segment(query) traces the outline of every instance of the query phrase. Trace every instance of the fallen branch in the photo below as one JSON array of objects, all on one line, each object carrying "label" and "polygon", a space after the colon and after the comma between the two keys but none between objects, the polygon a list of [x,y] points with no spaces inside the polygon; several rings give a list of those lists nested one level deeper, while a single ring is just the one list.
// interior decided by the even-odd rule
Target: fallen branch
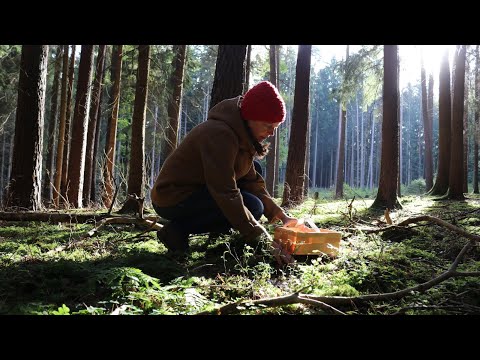
[{"label": "fallen branch", "polygon": [[[429,221],[445,227],[457,233],[466,238],[470,239],[461,250],[447,271],[428,281],[402,290],[388,293],[370,294],[352,297],[332,296],[319,296],[308,294],[295,293],[290,295],[273,298],[253,300],[245,300],[223,306],[210,312],[205,312],[200,314],[229,314],[241,312],[245,308],[249,306],[256,305],[271,307],[289,305],[297,303],[313,304],[317,305],[326,310],[330,310],[337,314],[342,312],[332,306],[355,306],[359,304],[376,301],[397,300],[415,293],[416,292],[424,292],[449,278],[458,277],[480,276],[480,272],[461,272],[457,271],[458,266],[465,255],[476,243],[480,242],[480,236],[472,234],[445,221],[431,216],[420,216],[407,219],[399,223],[398,227],[423,221]],[[382,229],[385,230],[396,226],[389,226]],[[312,303],[311,300],[316,301]]]},{"label": "fallen branch", "polygon": [[480,235],[471,234],[466,231],[465,230],[445,221],[438,218],[432,216],[424,215],[425,216],[420,216],[407,219],[397,224],[397,226],[405,226],[409,224],[424,221],[429,221],[441,226],[445,227],[463,236],[476,242],[480,241]]},{"label": "fallen branch", "polygon": [[93,236],[98,230],[106,225],[111,224],[132,224],[139,225],[143,226],[147,228],[146,232],[155,230],[157,231],[162,229],[163,225],[159,224],[157,218],[150,220],[148,217],[143,219],[132,217],[123,216],[121,217],[111,217],[101,220],[98,225],[87,233],[88,236]]},{"label": "fallen branch", "polygon": [[103,214],[93,213],[84,213],[80,214],[49,212],[42,212],[24,211],[22,212],[0,212],[0,220],[9,221],[39,221],[55,223],[61,222],[84,223],[91,221],[98,221],[108,216],[108,214],[102,213]]},{"label": "fallen branch", "polygon": [[[159,219],[156,217],[149,217],[142,219],[137,218],[133,217],[127,217],[124,216],[120,217],[112,217],[101,220],[97,226],[93,229],[86,233],[89,238],[97,233],[99,229],[109,224],[134,224],[143,226],[147,228],[141,235],[147,232],[152,231],[157,231],[161,229],[163,225],[159,223]],[[79,244],[86,237],[81,235],[78,239],[70,241],[68,244],[59,246],[47,252],[46,255],[52,255],[61,251],[68,250]]]},{"label": "fallen branch", "polygon": [[144,216],[144,220],[134,217],[109,215],[105,213],[100,214],[94,213],[84,213],[80,214],[64,213],[42,212],[0,212],[0,220],[9,221],[40,221],[54,223],[64,222],[77,223],[95,222],[109,224],[107,223],[120,224],[136,224],[145,226],[157,230],[161,229],[162,225],[161,224],[167,221],[155,215]]},{"label": "fallen branch", "polygon": [[422,216],[414,217],[406,219],[395,225],[391,225],[379,229],[365,230],[363,231],[368,234],[382,232],[392,229],[405,227],[407,225],[424,221],[428,221],[447,228],[469,239],[479,242],[480,240],[480,236],[473,234],[469,233],[463,229],[445,221],[435,217],[427,215]]},{"label": "fallen branch", "polygon": [[198,315],[205,315],[209,314],[224,315],[238,313],[245,309],[258,306],[265,307],[273,307],[289,305],[301,303],[318,306],[323,309],[338,314],[344,315],[346,314],[319,300],[307,298],[303,295],[299,293],[295,293],[289,295],[272,298],[253,300],[247,300],[225,305],[212,311],[202,312]]}]

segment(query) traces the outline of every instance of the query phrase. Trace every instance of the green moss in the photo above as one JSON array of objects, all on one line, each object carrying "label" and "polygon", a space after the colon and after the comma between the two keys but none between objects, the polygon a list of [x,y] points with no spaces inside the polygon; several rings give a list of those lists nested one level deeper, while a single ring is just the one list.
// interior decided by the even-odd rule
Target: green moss
[{"label": "green moss", "polygon": [[[410,229],[394,229],[382,233],[368,234],[362,229],[384,226],[383,212],[368,209],[374,198],[358,192],[348,199],[331,201],[322,195],[316,202],[312,199],[288,211],[295,217],[310,217],[318,226],[339,231],[343,234],[338,257],[319,256],[297,257],[297,264],[278,269],[276,262],[264,247],[247,244],[238,233],[213,237],[201,235],[191,237],[191,252],[183,259],[170,257],[153,232],[145,233],[128,225],[105,226],[92,237],[86,236],[93,224],[54,224],[31,222],[2,222],[0,233],[0,314],[165,314],[194,314],[237,301],[283,296],[297,292],[326,296],[353,296],[395,291],[423,283],[446,271],[467,242],[465,238],[440,226],[424,223],[412,225]],[[466,314],[479,313],[480,286],[477,277],[450,278],[424,293],[413,293],[397,301],[375,302],[355,307],[339,307],[341,311],[353,314],[391,314],[397,312],[412,314]],[[477,199],[460,202],[435,201],[429,197],[408,196],[402,198],[404,208],[391,214],[395,223],[412,216],[427,214],[449,221],[471,233],[476,233],[480,218]],[[296,304],[271,308],[245,306],[242,314],[323,314],[328,312],[312,305]],[[459,267],[459,271],[478,271],[480,263],[480,249],[474,246]],[[265,225],[272,234],[275,225]]]}]

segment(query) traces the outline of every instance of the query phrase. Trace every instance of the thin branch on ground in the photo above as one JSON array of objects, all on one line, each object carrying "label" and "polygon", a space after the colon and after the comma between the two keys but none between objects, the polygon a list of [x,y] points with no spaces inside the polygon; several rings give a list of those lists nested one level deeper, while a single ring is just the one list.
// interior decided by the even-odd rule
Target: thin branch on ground
[{"label": "thin branch on ground", "polygon": [[120,217],[112,217],[104,219],[100,221],[98,226],[88,232],[87,235],[91,237],[101,228],[109,224],[131,224],[140,225],[147,228],[141,235],[147,232],[155,230],[156,231],[163,229],[163,225],[159,224],[157,218],[154,220],[150,220],[147,218],[140,219],[135,217],[127,216],[122,216]]},{"label": "thin branch on ground", "polygon": [[[420,216],[404,220],[395,226],[402,227],[414,223],[425,221],[429,221],[447,228],[470,240],[464,246],[455,259],[448,270],[426,282],[398,291],[388,293],[370,294],[352,297],[332,296],[321,296],[296,293],[280,297],[254,300],[244,300],[234,303],[225,305],[210,312],[205,312],[201,314],[227,314],[238,313],[249,306],[256,305],[260,305],[266,307],[274,307],[302,303],[311,305],[314,304],[326,310],[330,310],[337,314],[345,314],[332,306],[355,306],[358,304],[376,301],[395,300],[414,294],[418,292],[422,293],[444,281],[450,278],[456,277],[479,276],[480,272],[458,272],[457,268],[467,252],[480,242],[480,236],[468,233],[468,232],[441,219],[430,216]],[[390,226],[383,229],[393,228]],[[312,299],[316,303],[311,303]]]},{"label": "thin branch on ground", "polygon": [[330,311],[336,314],[346,315],[344,313],[330,305],[323,302],[317,299],[308,298],[299,293],[294,293],[289,295],[271,298],[252,300],[245,300],[230,304],[225,305],[212,311],[202,312],[198,315],[216,314],[219,315],[228,315],[242,312],[245,308],[251,308],[256,306],[267,307],[275,307],[295,304],[300,303],[318,306],[324,310]]}]

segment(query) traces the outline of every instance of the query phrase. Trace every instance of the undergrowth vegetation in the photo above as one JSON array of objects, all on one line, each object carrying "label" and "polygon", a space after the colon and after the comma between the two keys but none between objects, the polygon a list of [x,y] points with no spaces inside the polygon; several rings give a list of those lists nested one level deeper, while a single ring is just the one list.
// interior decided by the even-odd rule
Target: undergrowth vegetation
[{"label": "undergrowth vegetation", "polygon": [[[272,298],[298,293],[325,296],[355,296],[397,291],[426,282],[447,270],[468,240],[459,235],[434,224],[423,223],[404,228],[369,234],[367,230],[385,226],[383,213],[368,209],[374,199],[357,194],[355,199],[332,201],[321,196],[316,200],[310,199],[300,206],[288,211],[297,218],[310,218],[320,227],[341,232],[342,238],[338,256],[297,256],[297,263],[279,269],[272,256],[259,245],[248,244],[236,233],[214,237],[207,235],[191,236],[191,251],[182,259],[169,256],[164,246],[156,240],[156,232],[147,232],[132,225],[107,225],[90,238],[87,234],[94,224],[26,222],[0,222],[0,314],[77,315],[86,314],[129,314],[133,315],[194,314],[213,311],[223,305],[243,301],[238,310],[241,314],[331,314],[326,310],[313,304],[298,303],[280,306],[249,306],[245,300]],[[343,306],[338,309],[347,314],[480,314],[480,281],[474,276],[448,279],[424,292],[413,292],[399,300],[373,302],[360,306]],[[480,214],[479,199],[470,194],[466,202],[434,201],[431,197],[408,196],[402,198],[403,208],[390,214],[395,224],[411,216],[428,215],[435,216],[458,226],[473,234],[479,234]],[[480,263],[478,243],[465,257],[458,270],[479,272]],[[266,224],[267,229],[273,234],[274,225]]]}]

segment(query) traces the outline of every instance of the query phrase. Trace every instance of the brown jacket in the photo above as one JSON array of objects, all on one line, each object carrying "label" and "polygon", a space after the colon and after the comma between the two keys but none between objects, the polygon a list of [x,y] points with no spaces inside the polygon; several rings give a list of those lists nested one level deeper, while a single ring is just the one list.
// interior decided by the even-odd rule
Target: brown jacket
[{"label": "brown jacket", "polygon": [[276,205],[266,190],[264,180],[255,170],[253,164],[253,158],[256,152],[245,128],[244,120],[241,118],[238,103],[241,97],[231,98],[217,104],[209,111],[208,119],[191,130],[172,154],[165,160],[151,193],[152,202],[159,207],[172,206],[187,198],[191,194],[205,185],[232,226],[244,235],[248,236],[258,232],[258,223],[250,212],[244,205],[239,188],[247,191],[257,196],[263,203],[265,216],[270,220],[278,216],[283,210]]}]

